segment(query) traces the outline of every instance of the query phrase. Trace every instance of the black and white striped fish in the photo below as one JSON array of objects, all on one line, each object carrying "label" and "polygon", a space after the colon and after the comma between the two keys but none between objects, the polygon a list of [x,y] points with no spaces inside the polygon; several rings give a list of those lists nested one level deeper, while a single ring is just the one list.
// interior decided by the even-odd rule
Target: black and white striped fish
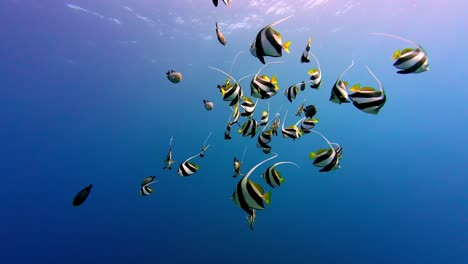
[{"label": "black and white striped fish", "polygon": [[243,101],[241,105],[241,106],[245,112],[241,113],[241,116],[246,117],[252,117],[254,113],[256,105],[257,105],[258,101],[258,98],[256,102],[253,102],[252,99],[248,98],[247,96],[243,96],[242,99]]},{"label": "black and white striped fish", "polygon": [[347,80],[346,82],[341,80],[345,73],[354,65],[354,61],[352,61],[351,65],[345,70],[343,72],[337,80],[334,85],[331,91],[331,95],[329,100],[334,103],[338,103],[339,104],[344,103],[348,103],[350,102],[348,96],[348,94],[346,88],[348,84]]},{"label": "black and white striped fish", "polygon": [[218,41],[223,45],[226,45],[227,42],[224,36],[218,26],[217,21],[216,24],[216,33]]},{"label": "black and white striped fish", "polygon": [[197,154],[189,158],[180,164],[177,172],[180,176],[184,176],[184,177],[193,175],[195,173],[199,170],[199,165],[189,161],[192,159],[199,156],[200,153],[197,153]]},{"label": "black and white striped fish", "polygon": [[239,128],[238,133],[242,134],[242,136],[246,136],[250,135],[252,139],[254,137],[257,131],[258,124],[256,120],[252,118],[250,119],[249,119],[244,123],[242,124],[240,130]]},{"label": "black and white striped fish", "polygon": [[285,18],[275,22],[263,28],[258,32],[254,42],[251,44],[250,51],[252,55],[256,57],[264,64],[265,64],[264,56],[277,57],[282,57],[282,49],[289,53],[289,49],[291,42],[282,43],[282,38],[280,33],[272,28],[274,26],[292,17],[292,15]]},{"label": "black and white striped fish", "polygon": [[371,33],[369,34],[385,36],[401,40],[416,46],[416,48],[406,48],[401,51],[399,49],[394,52],[393,56],[394,62],[393,66],[400,70],[396,72],[400,74],[421,73],[429,70],[428,57],[426,51],[418,44],[410,40],[394,35],[382,33]]},{"label": "black and white striped fish", "polygon": [[[336,149],[330,142],[327,138],[320,133],[314,130],[311,131],[318,134],[326,141],[330,148],[326,149],[320,149],[316,152],[311,152],[309,156],[310,159],[314,159],[313,165],[317,167],[321,167],[320,172],[328,172],[340,168],[339,162],[342,156],[341,153],[342,150],[340,145],[338,149]],[[340,150],[340,154],[339,156],[337,150]]]},{"label": "black and white striped fish", "polygon": [[258,184],[249,179],[250,176],[253,172],[256,169],[264,163],[269,161],[277,157],[276,152],[273,156],[262,161],[250,169],[237,184],[231,198],[235,204],[246,212],[250,215],[253,215],[252,209],[260,210],[264,210],[264,202],[270,205],[271,197],[271,193],[269,192],[265,193],[262,187]]},{"label": "black and white striped fish", "polygon": [[269,154],[271,150],[271,146],[267,145],[271,142],[271,138],[272,132],[271,128],[268,130],[264,130],[267,128],[268,124],[265,126],[264,127],[259,135],[257,142],[257,146],[258,148],[262,148],[262,150],[265,154]]},{"label": "black and white striped fish", "polygon": [[311,83],[310,87],[314,89],[319,89],[321,85],[322,81],[322,78],[320,65],[318,60],[314,54],[312,53],[310,53],[316,62],[317,65],[317,69],[312,69],[308,71],[308,73],[310,76],[310,83]]},{"label": "black and white striped fish", "polygon": [[296,98],[297,94],[299,93],[299,89],[298,85],[301,85],[301,82],[300,84],[296,84],[289,87],[284,91],[284,95],[287,97],[288,101],[292,102],[292,100]]},{"label": "black and white striped fish", "polygon": [[279,89],[278,82],[275,75],[272,76],[271,79],[265,75],[259,76],[259,75],[263,68],[270,64],[283,63],[282,61],[278,61],[274,62],[270,62],[262,66],[255,75],[252,79],[250,84],[251,92],[251,96],[255,98],[266,99],[270,98],[276,94]]},{"label": "black and white striped fish", "polygon": [[233,112],[233,119],[232,123],[236,123],[239,124],[238,121],[240,117],[241,113],[240,115],[239,106],[240,102],[238,102],[238,103],[234,105]]},{"label": "black and white striped fish", "polygon": [[278,162],[268,167],[262,175],[261,177],[266,181],[268,185],[269,185],[273,188],[278,187],[284,182],[284,178],[282,177],[280,172],[278,171],[276,167],[283,164],[291,164],[297,166],[295,167],[300,167],[295,163],[287,161],[283,161],[285,162]]},{"label": "black and white striped fish", "polygon": [[167,154],[165,159],[163,160],[164,164],[164,165],[163,169],[167,169],[171,170],[172,168],[172,164],[176,162],[172,157],[172,145],[173,137],[171,137],[170,141],[170,145],[169,150]]},{"label": "black and white striped fish", "polygon": [[303,134],[303,133],[298,127],[298,125],[301,120],[300,120],[294,125],[284,128],[284,123],[285,125],[286,119],[287,111],[286,111],[282,126],[282,134],[283,138],[291,138],[294,140],[300,138]]},{"label": "black and white striped fish", "polygon": [[316,118],[306,118],[302,120],[300,130],[305,134],[310,133],[311,131],[315,126],[315,125],[318,121],[318,119]]},{"label": "black and white striped fish", "polygon": [[[223,0],[224,4],[228,7],[230,7],[231,0]],[[218,0],[212,0],[214,5],[215,5],[216,8],[218,5]]]},{"label": "black and white striped fish", "polygon": [[269,118],[269,100],[268,103],[268,107],[266,111],[265,109],[262,113],[260,122],[260,126],[264,126],[268,124]]},{"label": "black and white striped fish", "polygon": [[372,114],[377,115],[386,102],[386,95],[384,91],[383,87],[381,83],[367,66],[366,67],[367,69],[377,82],[379,86],[379,91],[371,87],[365,87],[359,88],[359,85],[356,85],[350,88],[350,91],[353,92],[349,97],[353,103],[355,107],[364,112]]},{"label": "black and white striped fish", "polygon": [[[220,72],[224,74],[229,78],[226,83],[226,85],[222,86],[218,85],[223,97],[223,101],[229,101],[231,106],[235,105],[243,95],[243,91],[239,83],[242,79],[246,78],[251,76],[252,75],[248,75],[243,77],[238,81],[229,74],[217,68],[211,67],[209,65],[209,68]],[[234,84],[229,84],[229,79],[233,79],[234,80]]]},{"label": "black and white striped fish", "polygon": [[143,196],[147,196],[152,194],[153,190],[151,186],[150,185],[154,183],[159,181],[160,180],[155,180],[155,176],[148,176],[142,181],[140,190],[139,191],[140,195]]},{"label": "black and white striped fish", "polygon": [[310,38],[309,37],[307,44],[307,45],[301,56],[300,61],[302,63],[309,63],[310,61],[310,55],[309,55],[311,43],[312,39]]}]

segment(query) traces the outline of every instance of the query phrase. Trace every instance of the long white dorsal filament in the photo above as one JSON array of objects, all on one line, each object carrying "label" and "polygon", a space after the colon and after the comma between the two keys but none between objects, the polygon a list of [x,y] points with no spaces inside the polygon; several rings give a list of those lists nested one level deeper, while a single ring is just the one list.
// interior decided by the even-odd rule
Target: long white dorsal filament
[{"label": "long white dorsal filament", "polygon": [[211,136],[212,134],[211,130],[209,134],[210,135],[208,135],[203,144],[203,147],[205,147],[208,140]]},{"label": "long white dorsal filament", "polygon": [[272,61],[274,62],[269,62],[262,66],[255,75],[256,76],[258,76],[265,66],[266,67],[267,65],[279,63],[283,63],[283,61]]},{"label": "long white dorsal filament", "polygon": [[341,80],[345,73],[354,66],[354,60],[352,60],[352,62],[350,66],[347,66],[349,67],[345,69],[341,75],[340,74],[339,80]]},{"label": "long white dorsal filament", "polygon": [[276,153],[272,153],[275,155],[262,161],[253,167],[248,171],[244,177],[247,179],[248,179],[248,178],[253,172],[253,171],[264,163],[277,157],[279,155]]},{"label": "long white dorsal filament", "polygon": [[320,135],[328,144],[333,151],[334,151],[334,149],[332,145],[328,139],[322,134],[318,132],[315,130],[311,130],[311,131]]},{"label": "long white dorsal filament", "polygon": [[403,38],[399,36],[385,33],[379,33],[373,32],[368,34],[375,35],[385,36],[401,40],[402,41],[403,41],[416,46],[419,47],[421,47],[418,44],[413,41]]},{"label": "long white dorsal filament", "polygon": [[369,72],[377,82],[381,91],[383,92],[383,86],[380,81],[373,73],[368,66],[365,66]]},{"label": "long white dorsal filament", "polygon": [[245,146],[242,157],[241,163],[243,163],[246,151],[247,147],[248,146]]},{"label": "long white dorsal filament", "polygon": [[235,83],[238,83],[235,78],[234,78],[229,74],[219,69],[214,67],[208,66],[208,68],[215,70],[224,74],[228,77],[234,80]]},{"label": "long white dorsal filament", "polygon": [[272,165],[271,167],[275,168],[277,166],[283,164],[290,164],[294,165],[298,168],[299,168],[301,167],[296,164],[296,163],[288,161],[284,161],[282,162],[278,162]]},{"label": "long white dorsal filament", "polygon": [[295,15],[291,15],[287,17],[272,23],[273,24],[268,25],[267,27],[272,27],[278,24],[283,22],[288,19],[294,16]]},{"label": "long white dorsal filament", "polygon": [[315,60],[319,71],[321,72],[321,68],[318,60],[315,55],[311,52],[310,53],[310,54],[314,59]]},{"label": "long white dorsal filament", "polygon": [[236,55],[231,65],[229,74],[232,74],[232,70],[234,65],[236,61],[238,56],[242,53],[243,53],[243,51],[239,51]]}]

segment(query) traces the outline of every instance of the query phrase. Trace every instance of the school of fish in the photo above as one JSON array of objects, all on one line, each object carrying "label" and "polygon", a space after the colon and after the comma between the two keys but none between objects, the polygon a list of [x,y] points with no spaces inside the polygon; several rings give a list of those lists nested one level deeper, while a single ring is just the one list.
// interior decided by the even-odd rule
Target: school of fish
[{"label": "school of fish", "polygon": [[[266,191],[259,183],[250,178],[254,171],[262,165],[278,157],[277,153],[272,152],[271,140],[277,135],[281,124],[281,137],[296,140],[312,132],[323,140],[323,147],[309,153],[312,166],[318,167],[318,172],[328,172],[341,168],[340,162],[343,155],[343,148],[339,143],[333,142],[320,132],[314,129],[319,120],[315,117],[318,109],[313,104],[305,105],[305,100],[298,106],[295,116],[305,116],[294,123],[290,123],[286,126],[288,111],[286,110],[283,117],[278,112],[270,119],[270,98],[278,94],[280,89],[276,76],[260,75],[265,66],[284,62],[280,61],[265,62],[265,57],[283,57],[283,51],[289,53],[291,42],[283,43],[282,35],[272,27],[291,19],[292,15],[265,26],[259,30],[249,48],[250,53],[263,64],[256,73],[242,77],[237,80],[229,73],[209,65],[208,68],[226,76],[225,82],[216,86],[230,111],[224,135],[224,140],[232,140],[231,129],[234,124],[238,125],[237,133],[243,137],[257,137],[256,147],[266,154],[271,156],[259,162],[244,174],[242,168],[247,148],[246,145],[241,160],[233,156],[233,171],[225,174],[239,179],[231,195],[232,202],[245,212],[248,226],[252,231],[257,215],[257,210],[265,210],[265,204],[270,205],[272,189],[279,188],[285,181],[279,170],[278,166],[288,164],[300,168],[297,164],[291,161],[278,161],[268,166],[260,176],[270,189]],[[368,72],[376,82],[377,88],[355,84],[351,86],[343,79],[348,71],[354,66],[354,60],[338,77],[330,90],[330,102],[338,104],[349,103],[364,113],[378,115],[387,101],[383,85],[369,67],[365,66]],[[410,43],[413,47],[395,50],[392,58],[398,74],[415,74],[429,71],[428,57],[426,52],[419,44],[395,35],[383,33],[368,33],[371,35],[389,37]],[[311,52],[312,38],[309,38],[299,60],[299,63],[310,63],[312,58],[316,66],[307,72],[311,79],[290,86],[282,92],[289,102],[293,103],[299,93],[305,91],[307,86],[315,90],[322,88],[322,70],[316,55]],[[194,159],[203,157],[210,146],[208,142],[211,136],[211,131],[199,151],[195,151],[194,155],[182,160],[177,169],[177,174],[183,177],[193,176],[200,168]],[[141,181],[139,192],[141,196],[149,196],[154,192],[151,185],[159,181],[155,176],[148,176]],[[73,200],[73,206],[80,206],[87,199],[94,185],[90,184],[77,193]],[[177,162],[173,157],[172,149],[173,137],[169,141],[169,148],[166,156],[162,161],[164,165],[162,169],[172,170],[172,165]],[[182,82],[182,73],[169,69],[166,74],[169,81],[175,84]],[[256,108],[259,100],[268,100],[268,107],[260,112],[260,119],[255,119]],[[227,42],[216,21],[215,32],[220,45],[226,46]],[[252,76],[250,83],[250,97],[244,92],[241,81]],[[214,102],[204,98],[203,103],[206,111],[214,110]],[[230,7],[233,1],[223,1],[226,6]],[[218,7],[218,1],[213,0],[214,7]],[[234,63],[241,51],[234,57]]]}]

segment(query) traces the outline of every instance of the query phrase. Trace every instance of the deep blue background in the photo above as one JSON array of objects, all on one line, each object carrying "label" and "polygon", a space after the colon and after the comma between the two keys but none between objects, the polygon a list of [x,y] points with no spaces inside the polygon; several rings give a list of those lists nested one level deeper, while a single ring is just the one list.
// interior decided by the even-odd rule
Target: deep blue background
[{"label": "deep blue background", "polygon": [[[199,263],[239,263],[468,263],[467,124],[465,70],[468,57],[466,50],[467,4],[453,0],[450,5],[433,1],[360,1],[317,1],[317,7],[307,8],[315,1],[298,1],[295,5],[277,1],[233,1],[231,9],[220,3],[216,9],[210,1],[37,1],[5,0],[0,3],[0,162],[2,189],[0,196],[0,255],[2,263]],[[292,40],[291,52],[278,59],[267,57],[267,61],[284,60],[283,64],[270,65],[262,72],[277,75],[281,90],[270,102],[271,114],[288,109],[287,126],[299,120],[292,114],[303,100],[319,106],[317,130],[344,147],[342,169],[320,174],[308,159],[309,152],[326,146],[319,136],[310,134],[296,141],[275,137],[271,144],[279,156],[275,161],[287,160],[299,163],[300,169],[289,165],[278,167],[287,181],[272,193],[272,204],[257,215],[254,233],[247,227],[244,212],[233,204],[230,197],[238,180],[233,178],[232,158],[241,156],[245,145],[247,150],[243,167],[244,172],[268,156],[255,147],[256,139],[239,137],[233,125],[232,141],[224,141],[223,134],[230,111],[215,86],[226,78],[207,66],[218,67],[227,71],[236,53],[243,50],[232,70],[236,78],[256,72],[261,65],[247,50],[259,28],[290,14],[295,16],[276,27],[286,41]],[[363,66],[367,64],[385,85],[388,101],[378,116],[368,115],[349,105],[338,105],[328,102],[331,86],[353,58],[357,65],[344,76],[349,82],[377,86]],[[374,31],[398,34],[421,43],[429,54],[431,71],[416,75],[398,75],[390,60],[393,50],[408,46],[400,41],[366,34]],[[288,86],[306,79],[312,65],[299,64],[299,58],[310,35],[313,39],[312,50],[320,60],[324,81],[321,90],[301,92],[292,104],[281,94]],[[201,168],[194,176],[183,178],[162,168],[170,137],[174,136],[174,157],[179,163],[198,152],[210,130],[212,135],[206,157],[194,160]],[[148,197],[138,196],[139,182],[148,175],[156,175],[161,181],[153,185],[154,193]],[[94,186],[88,200],[79,208],[72,207],[71,202],[75,194],[91,182]],[[224,47],[218,43],[214,34],[214,21],[219,21],[229,43]],[[170,69],[181,71],[185,77],[180,84],[171,84],[164,74]],[[203,108],[202,99],[211,99],[216,105],[209,113]],[[265,164],[251,178],[266,187],[260,176]],[[257,107],[256,118],[268,104],[262,100]],[[249,94],[248,81],[243,81],[244,90]],[[148,17],[151,21],[140,19],[137,15]]]}]

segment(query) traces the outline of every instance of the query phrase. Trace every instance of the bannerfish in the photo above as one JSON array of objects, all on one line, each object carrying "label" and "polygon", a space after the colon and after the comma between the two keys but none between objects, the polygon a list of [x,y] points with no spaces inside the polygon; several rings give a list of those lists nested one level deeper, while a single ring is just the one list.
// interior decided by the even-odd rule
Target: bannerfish
[{"label": "bannerfish", "polygon": [[330,99],[329,99],[331,102],[340,104],[343,103],[348,103],[350,102],[348,96],[348,94],[346,88],[348,84],[348,82],[346,81],[342,81],[342,78],[347,71],[354,66],[354,61],[352,61],[351,65],[346,69],[343,72],[340,76],[336,81],[332,89]]},{"label": "bannerfish", "polygon": [[274,74],[270,79],[267,75],[258,76],[263,69],[263,68],[270,64],[283,63],[283,61],[278,61],[274,62],[270,62],[262,66],[255,75],[251,81],[250,85],[251,91],[251,96],[257,98],[264,99],[268,99],[277,94],[277,92],[279,89],[278,82]]},{"label": "bannerfish", "polygon": [[256,217],[256,210],[254,209],[252,209],[252,213],[250,215],[246,216],[248,223],[249,227],[253,232],[253,224],[255,223]]},{"label": "bannerfish", "polygon": [[[304,103],[305,105],[304,101],[298,108],[296,112],[296,116],[300,117],[302,114],[304,110]],[[305,102],[305,99],[304,100]]]},{"label": "bannerfish", "polygon": [[176,162],[172,157],[172,145],[173,137],[171,137],[170,142],[170,146],[167,154],[165,159],[163,161],[164,165],[163,169],[167,169],[171,170],[172,168],[172,164]]},{"label": "bannerfish", "polygon": [[353,103],[354,106],[363,112],[372,114],[377,115],[386,102],[386,95],[384,91],[383,87],[381,83],[368,67],[366,66],[367,69],[377,82],[379,86],[379,91],[371,87],[365,87],[359,88],[359,84],[352,87],[351,86],[350,91],[354,93],[349,95],[349,97]]},{"label": "bannerfish", "polygon": [[295,163],[287,161],[282,161],[284,162],[278,162],[268,167],[262,175],[261,177],[267,182],[267,184],[273,188],[278,187],[284,182],[284,178],[282,177],[280,172],[278,171],[276,167],[283,164],[290,164],[294,165],[299,168],[299,166]]},{"label": "bannerfish", "polygon": [[275,152],[272,157],[266,159],[260,162],[249,170],[238,183],[231,197],[234,203],[250,215],[253,215],[252,209],[260,210],[264,210],[264,202],[270,205],[271,197],[271,192],[264,192],[263,188],[258,184],[249,179],[250,176],[253,172],[256,169],[264,163],[270,161],[278,156]]},{"label": "bannerfish", "polygon": [[255,40],[251,45],[250,50],[251,54],[256,57],[264,64],[265,64],[264,56],[277,57],[281,57],[283,48],[289,54],[289,49],[291,42],[289,41],[283,44],[281,34],[277,31],[272,28],[274,26],[292,17],[292,15],[268,25],[260,30],[257,34]]},{"label": "bannerfish", "polygon": [[312,39],[310,38],[309,37],[307,44],[307,45],[301,56],[300,61],[302,63],[309,63],[310,61],[310,55],[309,55],[311,43]]},{"label": "bannerfish", "polygon": [[420,73],[424,72],[429,71],[428,57],[426,51],[418,44],[410,40],[394,35],[382,33],[369,33],[373,35],[378,35],[385,36],[393,38],[398,39],[416,46],[416,48],[406,48],[400,51],[399,49],[395,51],[392,58],[396,61],[392,65],[400,70],[396,72],[400,74]]},{"label": "bannerfish", "polygon": [[318,119],[316,118],[307,118],[302,120],[300,128],[303,133],[306,134],[311,132],[311,131],[315,126],[315,125],[318,121]]},{"label": "bannerfish", "polygon": [[[209,65],[209,68],[220,72],[224,74],[229,78],[224,87],[222,87],[218,85],[222,94],[224,102],[225,101],[229,101],[231,106],[235,105],[243,96],[243,91],[239,83],[242,80],[253,75],[254,74],[248,75],[243,77],[238,81],[229,74],[217,68],[211,67]],[[229,79],[233,79],[234,80],[234,84],[229,84]]]},{"label": "bannerfish", "polygon": [[288,111],[286,111],[282,126],[282,134],[283,138],[291,138],[294,140],[300,138],[303,134],[303,133],[298,127],[299,122],[303,121],[302,120],[302,119],[298,121],[295,125],[290,126],[286,128],[284,128],[284,125],[286,121],[286,118]]},{"label": "bannerfish", "polygon": [[[223,0],[224,4],[228,7],[230,7],[231,0]],[[212,1],[216,8],[218,5],[218,0],[212,0]]]},{"label": "bannerfish", "polygon": [[182,79],[182,74],[179,72],[173,70],[169,70],[166,74],[167,74],[167,78],[173,83],[179,83]]},{"label": "bannerfish", "polygon": [[220,30],[216,21],[216,33],[218,41],[223,45],[227,45],[225,44],[227,43],[225,38],[221,31]]},{"label": "bannerfish", "polygon": [[209,138],[211,137],[212,133],[211,131],[207,137],[204,142],[200,153],[199,152],[200,157],[204,157],[206,151],[209,147],[211,145],[206,145]]},{"label": "bannerfish", "polygon": [[179,165],[179,168],[177,173],[181,176],[185,177],[190,176],[197,172],[199,169],[199,165],[196,164],[190,161],[192,159],[199,156],[199,153],[197,153],[197,154],[187,159]]},{"label": "bannerfish", "polygon": [[251,117],[253,116],[255,109],[256,106],[258,102],[258,98],[255,103],[249,98],[247,96],[243,96],[242,99],[243,101],[241,105],[244,111],[245,112],[241,113],[241,116],[250,118]]},{"label": "bannerfish", "polygon": [[261,115],[260,124],[258,125],[263,126],[267,125],[269,118],[269,110],[270,104],[268,100],[268,106],[267,110],[264,110]]},{"label": "bannerfish", "polygon": [[[314,160],[313,165],[317,167],[321,167],[320,172],[328,172],[340,168],[339,162],[342,156],[343,155],[338,154],[337,150],[327,138],[320,133],[314,130],[311,131],[318,134],[326,141],[330,148],[328,149],[320,149],[316,152],[310,152],[309,158]],[[341,153],[341,146],[338,145],[340,152]]]},{"label": "bannerfish", "polygon": [[248,136],[250,135],[252,139],[254,137],[257,131],[258,124],[256,120],[252,118],[250,119],[249,119],[244,123],[241,126],[238,130],[238,133],[242,134],[243,137]]},{"label": "bannerfish", "polygon": [[74,207],[79,206],[86,200],[90,193],[91,189],[93,186],[92,184],[88,184],[90,185],[86,187],[77,193],[74,198],[72,203]]},{"label": "bannerfish", "polygon": [[319,62],[315,55],[312,53],[309,54],[315,59],[317,65],[317,69],[312,69],[308,71],[308,73],[310,76],[310,83],[311,83],[310,87],[314,89],[318,89],[321,85],[322,81],[321,70]]},{"label": "bannerfish", "polygon": [[143,196],[147,196],[152,194],[153,190],[151,186],[150,185],[156,182],[159,182],[159,180],[154,180],[155,178],[155,176],[148,176],[142,181],[140,190],[139,191],[140,195]]}]

